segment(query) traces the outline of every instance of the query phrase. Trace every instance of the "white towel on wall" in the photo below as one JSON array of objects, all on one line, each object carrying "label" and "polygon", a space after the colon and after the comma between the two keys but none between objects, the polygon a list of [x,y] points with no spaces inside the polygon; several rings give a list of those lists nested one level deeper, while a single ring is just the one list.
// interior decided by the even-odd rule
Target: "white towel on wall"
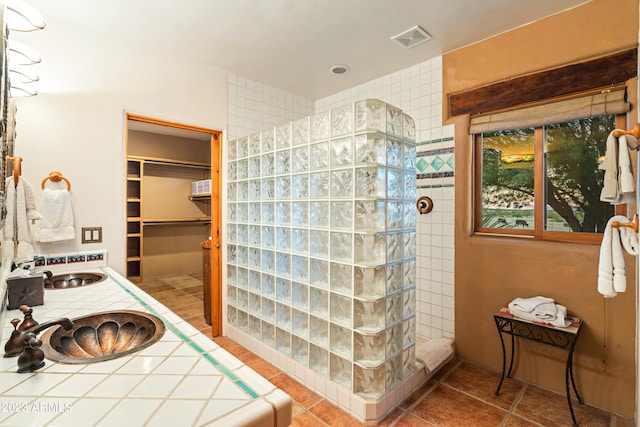
[{"label": "white towel on wall", "polygon": [[605,171],[602,192],[599,200],[613,204],[622,204],[635,201],[635,182],[629,153],[629,149],[638,149],[639,143],[632,135],[623,135],[617,138],[613,136],[614,132],[620,129],[616,129],[609,134],[606,143],[605,159],[599,168]]},{"label": "white towel on wall", "polygon": [[51,242],[75,239],[75,233],[72,204],[69,191],[65,189],[54,190],[45,188],[42,194],[41,206],[40,211],[43,217],[37,235],[37,240],[41,242]]},{"label": "white towel on wall", "polygon": [[34,221],[42,218],[40,214],[36,209],[35,199],[31,185],[21,176],[15,185],[13,176],[6,178],[6,193],[5,197],[6,215],[2,230],[2,244],[1,251],[3,260],[10,260],[18,264],[33,260],[33,248],[31,242],[31,238],[30,223]]},{"label": "white towel on wall", "polygon": [[598,270],[598,292],[606,298],[616,297],[617,293],[626,291],[626,269],[623,250],[632,255],[638,255],[638,234],[632,229],[628,227],[612,227],[613,222],[627,223],[631,221],[627,217],[620,215],[616,215],[609,219],[605,228],[600,250]]}]

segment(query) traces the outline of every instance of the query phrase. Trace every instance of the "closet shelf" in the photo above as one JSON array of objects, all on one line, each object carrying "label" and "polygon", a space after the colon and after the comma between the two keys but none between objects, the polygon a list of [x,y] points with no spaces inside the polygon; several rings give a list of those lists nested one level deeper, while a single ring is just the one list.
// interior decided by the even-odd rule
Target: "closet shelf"
[{"label": "closet shelf", "polygon": [[199,218],[172,218],[150,219],[152,218],[142,219],[143,225],[154,225],[177,224],[207,224],[211,222],[211,219],[208,217],[203,217]]},{"label": "closet shelf", "polygon": [[193,201],[196,200],[204,200],[211,199],[211,194],[209,193],[205,194],[192,194],[188,196],[189,200]]},{"label": "closet shelf", "polygon": [[212,166],[208,163],[200,162],[196,162],[177,160],[165,158],[151,157],[127,156],[131,160],[138,160],[147,163],[163,165],[172,166],[177,166],[192,167],[209,169]]}]

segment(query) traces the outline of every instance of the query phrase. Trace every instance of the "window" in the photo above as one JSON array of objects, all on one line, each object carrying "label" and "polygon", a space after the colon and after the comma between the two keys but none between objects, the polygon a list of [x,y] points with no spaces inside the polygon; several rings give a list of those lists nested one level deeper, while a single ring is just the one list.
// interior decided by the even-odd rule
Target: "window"
[{"label": "window", "polygon": [[609,133],[617,127],[624,128],[625,115],[608,114],[531,127],[475,133],[475,232],[526,236],[549,240],[591,242],[599,242],[608,219],[615,214],[615,207],[599,200],[605,171],[597,169],[605,153],[605,145]]}]

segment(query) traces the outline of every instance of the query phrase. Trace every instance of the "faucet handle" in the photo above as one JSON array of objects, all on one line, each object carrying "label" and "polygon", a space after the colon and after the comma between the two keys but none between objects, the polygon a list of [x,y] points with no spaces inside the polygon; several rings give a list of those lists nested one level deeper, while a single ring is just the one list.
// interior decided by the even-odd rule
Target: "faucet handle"
[{"label": "faucet handle", "polygon": [[14,332],[17,331],[17,327],[20,322],[20,320],[16,318],[15,318],[10,321],[14,328]]},{"label": "faucet handle", "polygon": [[17,328],[18,331],[24,331],[34,326],[40,325],[32,316],[33,309],[26,305],[21,305],[19,308],[24,315],[24,319],[21,324]]}]

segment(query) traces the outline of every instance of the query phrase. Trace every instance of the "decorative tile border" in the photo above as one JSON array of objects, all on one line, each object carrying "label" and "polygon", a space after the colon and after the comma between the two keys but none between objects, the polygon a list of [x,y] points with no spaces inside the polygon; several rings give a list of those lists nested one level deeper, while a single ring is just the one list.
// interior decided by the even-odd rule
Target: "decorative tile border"
[{"label": "decorative tile border", "polygon": [[422,179],[445,178],[454,176],[455,162],[454,147],[423,151],[416,152],[416,159],[417,179]]}]

